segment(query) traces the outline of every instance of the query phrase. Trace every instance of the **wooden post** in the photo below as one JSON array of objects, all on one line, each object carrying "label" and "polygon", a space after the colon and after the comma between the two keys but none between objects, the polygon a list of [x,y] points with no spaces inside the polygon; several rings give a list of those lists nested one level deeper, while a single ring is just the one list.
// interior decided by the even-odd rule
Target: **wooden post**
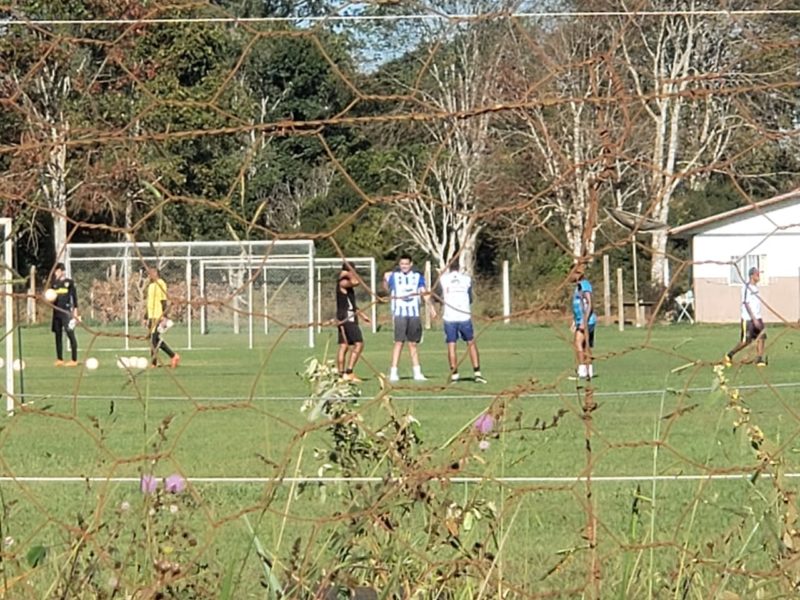
[{"label": "wooden post", "polygon": [[[431,329],[431,314],[429,308],[432,298],[429,295],[424,302],[424,328],[427,330]],[[430,261],[426,261],[424,268],[424,275],[428,293],[430,293],[432,288],[433,283],[431,277],[431,266]]]},{"label": "wooden post", "polygon": [[603,289],[604,311],[604,323],[607,327],[611,325],[613,320],[611,310],[611,291],[610,268],[610,261],[608,255],[604,254],[603,257]]},{"label": "wooden post", "polygon": [[636,236],[634,233],[632,240],[633,275],[634,305],[634,323],[637,328],[642,326],[638,285],[638,277],[637,254],[636,242],[637,242]]},{"label": "wooden post", "polygon": [[624,305],[623,282],[623,277],[622,268],[617,268],[616,272],[617,276],[617,297],[618,327],[619,331],[624,331]]},{"label": "wooden post", "polygon": [[29,291],[27,301],[27,320],[28,324],[35,324],[37,320],[37,302],[36,269],[35,265],[31,265],[29,273]]}]

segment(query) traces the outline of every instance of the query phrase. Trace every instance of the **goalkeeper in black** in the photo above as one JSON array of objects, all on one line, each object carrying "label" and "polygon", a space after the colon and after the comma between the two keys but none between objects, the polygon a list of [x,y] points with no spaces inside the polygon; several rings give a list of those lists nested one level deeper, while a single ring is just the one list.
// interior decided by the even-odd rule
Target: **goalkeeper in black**
[{"label": "goalkeeper in black", "polygon": [[[74,330],[78,321],[78,305],[76,288],[73,280],[66,276],[64,264],[59,262],[55,265],[53,277],[50,287],[57,293],[53,304],[53,308],[51,329],[55,336],[55,344],[57,359],[55,363],[57,367],[63,366],[72,367],[77,366],[78,346]],[[70,344],[71,354],[71,361],[64,362],[63,333],[66,332]]]}]

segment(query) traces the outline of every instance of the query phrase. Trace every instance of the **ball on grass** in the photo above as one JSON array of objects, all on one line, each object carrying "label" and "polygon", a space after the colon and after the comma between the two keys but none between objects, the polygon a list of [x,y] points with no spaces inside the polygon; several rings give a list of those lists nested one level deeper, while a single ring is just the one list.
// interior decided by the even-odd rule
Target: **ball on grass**
[{"label": "ball on grass", "polygon": [[119,357],[116,362],[118,368],[123,369],[125,369],[129,367],[129,359],[126,357]]},{"label": "ball on grass", "polygon": [[13,364],[13,369],[16,371],[21,371],[25,369],[26,367],[26,362],[23,360],[18,359],[14,359]]},{"label": "ball on grass", "polygon": [[44,297],[47,302],[52,303],[56,300],[58,295],[55,289],[49,288],[44,292]]},{"label": "ball on grass", "polygon": [[86,359],[85,364],[87,369],[92,370],[96,370],[99,366],[99,362],[97,358],[91,357]]},{"label": "ball on grass", "polygon": [[142,356],[143,357],[140,357],[136,358],[136,367],[139,369],[146,369],[148,366],[149,362],[147,358]]}]

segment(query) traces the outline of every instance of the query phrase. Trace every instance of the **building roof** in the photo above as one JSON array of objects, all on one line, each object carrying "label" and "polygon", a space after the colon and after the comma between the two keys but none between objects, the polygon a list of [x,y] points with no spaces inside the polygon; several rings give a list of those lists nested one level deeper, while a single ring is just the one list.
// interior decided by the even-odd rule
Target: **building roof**
[{"label": "building roof", "polygon": [[686,237],[694,235],[710,228],[715,225],[720,225],[730,221],[734,221],[751,213],[762,213],[779,205],[796,203],[800,203],[800,189],[796,189],[790,192],[760,201],[752,203],[721,213],[671,228],[668,233],[673,237]]}]

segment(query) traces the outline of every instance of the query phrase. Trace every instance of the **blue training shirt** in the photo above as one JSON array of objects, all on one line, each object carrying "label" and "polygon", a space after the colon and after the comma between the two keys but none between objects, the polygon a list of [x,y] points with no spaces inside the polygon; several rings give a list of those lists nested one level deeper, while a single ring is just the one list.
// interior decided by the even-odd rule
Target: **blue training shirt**
[{"label": "blue training shirt", "polygon": [[392,310],[394,316],[411,317],[420,317],[420,290],[426,287],[424,277],[421,273],[414,271],[403,273],[400,271],[393,271],[388,280],[388,284],[392,298]]},{"label": "blue training shirt", "polygon": [[[591,284],[588,280],[582,279],[576,284],[574,294],[573,292],[572,305],[573,315],[576,326],[582,323],[584,309],[586,305],[586,300],[583,296],[584,293],[592,293],[592,288]],[[593,309],[588,318],[587,323],[590,327],[596,325],[596,315]]]}]

